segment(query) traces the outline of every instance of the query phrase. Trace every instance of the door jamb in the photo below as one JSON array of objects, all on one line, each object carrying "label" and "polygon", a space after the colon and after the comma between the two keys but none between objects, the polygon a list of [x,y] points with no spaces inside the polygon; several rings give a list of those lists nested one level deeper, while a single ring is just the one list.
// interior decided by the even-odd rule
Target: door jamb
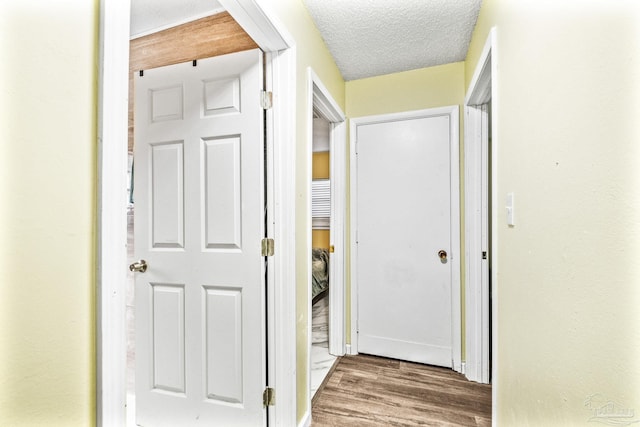
[{"label": "door jamb", "polygon": [[[330,122],[330,155],[331,197],[332,201],[330,230],[333,236],[331,243],[335,249],[331,267],[333,274],[331,287],[332,291],[329,292],[330,305],[329,328],[331,332],[329,347],[332,354],[339,356],[344,355],[345,351],[345,270],[344,266],[345,248],[345,200],[346,172],[345,168],[346,152],[346,128],[345,115],[315,72],[309,66],[308,70],[309,98],[311,105],[308,111],[313,111],[314,108],[326,119]],[[308,152],[312,154],[312,127],[310,127],[308,135]],[[311,194],[311,178],[309,178],[308,194]],[[311,259],[311,238],[309,241],[309,259]],[[309,177],[313,168],[309,167]]]},{"label": "door jamb", "polygon": [[[491,383],[489,350],[490,336],[493,348],[491,360],[495,368],[496,362],[497,334],[495,334],[497,322],[496,304],[497,252],[496,194],[497,190],[496,163],[496,115],[494,110],[491,115],[491,127],[494,131],[492,137],[492,152],[487,154],[488,136],[488,126],[487,102],[496,100],[496,30],[492,27],[479,59],[465,99],[465,142],[464,146],[465,166],[465,236],[466,260],[465,264],[466,286],[466,370],[465,375],[470,380],[482,383]],[[491,252],[487,261],[492,264],[491,279],[482,272],[489,267],[484,266],[480,255],[482,251],[488,251],[488,243],[483,243],[483,233],[487,235],[488,221],[492,221],[491,244]],[[488,183],[487,179],[491,179],[492,192],[489,196],[492,212],[492,218],[488,218],[487,210],[488,206],[484,205],[482,194],[487,192]],[[489,309],[492,313],[493,335],[490,335]],[[488,177],[488,167],[490,161],[492,165],[492,176]],[[495,381],[496,368],[491,370]],[[494,290],[489,289],[489,282]]]},{"label": "door jamb", "polygon": [[[307,89],[310,115],[315,108],[323,118],[329,121],[330,125],[329,137],[330,141],[331,212],[330,227],[332,238],[330,244],[334,246],[335,250],[331,259],[330,271],[329,312],[329,350],[332,355],[341,356],[345,354],[345,281],[346,277],[345,264],[345,200],[346,172],[345,168],[346,152],[346,128],[345,115],[315,72],[309,66],[308,71],[308,85]],[[307,161],[308,175],[307,194],[311,194],[313,141],[313,122],[310,116],[309,125],[307,131],[307,147],[308,157]],[[307,219],[308,246],[307,251],[307,262],[308,280],[307,289],[311,290],[312,286],[311,282],[312,272],[311,260],[312,238],[311,233],[312,227],[310,213]],[[312,334],[311,307],[311,298],[309,294],[308,313],[308,372],[311,373],[311,338]],[[308,390],[311,390],[311,375],[308,375]],[[311,212],[311,197],[308,201],[308,212]],[[311,401],[312,397],[309,392],[309,408],[311,408]]]},{"label": "door jamb", "polygon": [[439,115],[450,115],[450,162],[451,244],[450,253],[452,294],[451,306],[452,326],[452,368],[457,372],[462,372],[461,355],[461,312],[460,253],[460,199],[459,170],[459,105],[445,107],[361,117],[350,119],[350,202],[351,233],[350,237],[351,261],[350,265],[351,277],[351,342],[349,354],[358,354],[357,342],[358,322],[357,239],[357,154],[356,146],[357,127],[361,125]]},{"label": "door jamb", "polygon": [[100,43],[98,122],[98,157],[96,278],[96,414],[98,426],[126,425],[126,324],[125,320],[126,304],[126,213],[127,147],[129,49],[129,29],[130,1],[101,0],[100,5]]},{"label": "door jamb", "polygon": [[[126,199],[127,147],[129,34],[130,4],[128,0],[100,0],[100,40],[98,138],[97,290],[96,385],[97,426],[125,425],[126,416],[126,326],[125,322],[126,268]],[[277,242],[277,249],[270,263],[272,283],[269,301],[273,324],[268,336],[270,353],[268,370],[278,394],[278,404],[269,411],[270,424],[278,426],[296,425],[296,375],[295,258],[295,113],[296,48],[291,35],[256,0],[218,0],[222,5],[267,54],[269,83],[274,95],[273,109],[267,113],[267,132],[272,138],[268,148],[273,164],[268,208],[272,213],[267,230]]]}]

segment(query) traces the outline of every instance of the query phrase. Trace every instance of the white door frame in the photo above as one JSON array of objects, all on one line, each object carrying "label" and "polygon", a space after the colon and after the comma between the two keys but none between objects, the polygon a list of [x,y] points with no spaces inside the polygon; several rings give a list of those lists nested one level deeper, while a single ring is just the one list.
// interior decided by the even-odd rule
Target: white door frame
[{"label": "white door frame", "polygon": [[[488,154],[489,122],[487,103],[496,99],[495,31],[495,27],[490,33],[478,62],[465,101],[465,142],[464,146],[465,168],[465,249],[466,301],[466,352],[465,375],[470,380],[482,383],[490,383],[490,326],[489,310],[492,310],[492,319],[494,332],[497,324],[496,305],[497,294],[493,291],[493,304],[490,308],[490,296],[488,268],[487,263],[492,262],[491,282],[496,289],[496,252],[497,248],[496,199],[496,146],[495,132],[492,138],[492,152]],[[488,236],[489,223],[487,202],[492,204],[492,235]],[[489,255],[489,260],[482,260],[482,252],[489,252],[488,238],[490,238],[492,251]],[[496,114],[491,113],[491,128],[496,130]],[[492,165],[492,176],[488,177],[488,167],[490,161]],[[497,334],[493,333],[493,347],[495,350]],[[491,181],[492,194],[488,195],[489,178]],[[495,367],[496,352],[492,351],[492,356]]]},{"label": "white door frame", "polygon": [[[332,355],[341,356],[345,354],[345,251],[346,240],[345,235],[346,196],[345,192],[346,182],[346,128],[345,115],[314,71],[309,66],[308,71],[308,91],[310,104],[308,112],[315,110],[330,123],[329,139],[330,143],[331,211],[330,227],[333,239],[330,243],[335,249],[332,257],[329,299],[329,325],[330,335],[329,350]],[[309,154],[308,194],[311,194],[313,130],[309,125],[307,146]],[[309,234],[308,260],[311,261],[311,239]],[[311,265],[309,265],[309,284],[308,288],[311,289]],[[308,229],[310,234],[311,225]]]},{"label": "white door frame", "polygon": [[[100,0],[100,53],[98,119],[98,150],[97,299],[97,426],[125,426],[126,406],[126,338],[125,309],[126,281],[126,198],[129,38],[130,2],[126,0]],[[269,409],[270,425],[288,426],[296,424],[296,390],[295,243],[295,120],[296,54],[295,43],[286,30],[256,0],[218,0],[267,55],[266,80],[268,89],[274,92],[273,108],[267,112],[267,140],[268,160],[273,165],[267,178],[269,194],[267,198],[269,215],[267,231],[276,241],[275,256],[269,259],[270,296],[268,301],[269,323],[268,336],[270,385],[277,390],[277,405]]]},{"label": "white door frame", "polygon": [[461,319],[460,246],[460,218],[459,153],[459,105],[452,106],[355,118],[350,119],[350,210],[351,226],[350,230],[351,246],[351,337],[350,354],[358,354],[357,342],[358,320],[357,243],[357,167],[356,148],[357,126],[365,125],[396,120],[398,121],[437,115],[449,115],[451,124],[450,133],[450,155],[451,245],[449,258],[451,263],[451,277],[452,291],[451,295],[452,337],[452,361],[453,371],[462,372],[461,357]]},{"label": "white door frame", "polygon": [[[345,281],[346,277],[345,264],[345,236],[346,196],[345,192],[346,184],[346,128],[345,115],[340,108],[313,69],[308,67],[308,109],[310,116],[314,110],[318,111],[319,115],[330,123],[329,137],[330,151],[330,164],[331,208],[330,229],[333,238],[330,243],[335,249],[330,263],[329,320],[329,353],[339,357],[345,354]],[[307,161],[308,176],[307,192],[311,194],[313,142],[313,123],[311,115],[307,130],[307,152],[309,153]],[[307,239],[308,243],[307,252],[307,262],[308,280],[307,289],[311,289],[312,275],[311,253],[312,247],[312,220],[310,214],[307,219]],[[308,372],[311,373],[311,367],[312,305],[310,295],[308,307]],[[308,374],[308,390],[311,390],[311,375]],[[308,212],[311,212],[311,197],[308,202]],[[311,401],[312,397],[309,392],[309,401],[308,408],[311,408]]]}]

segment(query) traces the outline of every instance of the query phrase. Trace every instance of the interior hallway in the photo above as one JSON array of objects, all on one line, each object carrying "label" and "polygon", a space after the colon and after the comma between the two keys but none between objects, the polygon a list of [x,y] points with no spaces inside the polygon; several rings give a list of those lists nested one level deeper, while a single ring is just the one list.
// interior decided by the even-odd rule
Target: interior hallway
[{"label": "interior hallway", "polygon": [[491,386],[467,381],[464,376],[449,369],[365,355],[341,357],[312,401],[312,427],[334,426],[414,426],[418,425],[457,426],[491,426]]}]

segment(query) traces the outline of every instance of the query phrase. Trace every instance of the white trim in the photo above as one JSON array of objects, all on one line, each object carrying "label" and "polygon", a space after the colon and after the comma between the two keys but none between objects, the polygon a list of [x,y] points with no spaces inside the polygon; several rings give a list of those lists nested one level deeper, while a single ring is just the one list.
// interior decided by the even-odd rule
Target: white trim
[{"label": "white trim", "polygon": [[499,419],[497,407],[498,395],[498,351],[499,345],[498,326],[499,322],[498,309],[498,299],[499,295],[498,286],[499,265],[498,258],[498,216],[494,213],[498,213],[498,173],[499,159],[498,155],[499,139],[499,99],[498,90],[499,86],[498,63],[497,29],[493,27],[490,32],[492,56],[491,66],[492,82],[491,92],[492,102],[491,124],[492,128],[491,157],[492,171],[491,175],[492,189],[490,197],[491,209],[494,214],[491,219],[491,237],[492,247],[490,256],[492,260],[491,283],[491,314],[492,318],[491,325],[491,361],[492,403],[492,425],[499,425]]},{"label": "white trim", "polygon": [[[99,163],[98,260],[97,283],[98,287],[97,376],[97,426],[121,426],[125,423],[126,357],[126,344],[122,344],[126,335],[125,316],[126,228],[126,180],[127,146],[129,25],[130,9],[128,1],[102,0],[100,13],[101,33],[101,52],[99,133],[100,141]],[[273,137],[273,222],[269,227],[276,242],[276,253],[269,265],[274,265],[273,305],[269,310],[273,315],[273,330],[269,334],[269,347],[275,356],[270,363],[269,372],[277,390],[278,404],[269,411],[271,423],[276,426],[296,425],[296,371],[295,262],[295,83],[296,55],[292,37],[253,0],[220,0],[220,2],[264,51],[273,53],[268,55],[274,95],[274,106],[270,115],[272,122],[270,127]]]},{"label": "white trim", "polygon": [[[345,322],[346,318],[345,299],[345,247],[346,243],[344,230],[345,218],[345,190],[346,182],[345,159],[346,127],[344,114],[313,69],[309,67],[307,71],[307,86],[309,119],[307,133],[307,182],[309,198],[308,203],[309,212],[311,212],[311,196],[313,141],[313,125],[312,115],[314,108],[325,119],[329,121],[331,125],[329,137],[330,141],[331,210],[330,227],[331,243],[336,250],[331,256],[330,268],[329,315],[329,352],[334,355],[341,356],[345,354]],[[311,408],[311,353],[312,319],[311,295],[309,295],[307,307],[308,352],[307,356],[308,376],[308,407]],[[312,286],[311,256],[312,240],[311,215],[308,215],[307,222],[308,241],[307,250],[307,288],[310,294]]]},{"label": "white trim", "polygon": [[350,343],[347,347],[347,355],[358,355],[357,345],[358,333],[358,306],[357,302],[358,288],[357,259],[357,225],[356,218],[358,217],[357,206],[357,153],[356,149],[357,123],[358,119],[350,118],[349,158],[350,180],[349,190],[350,198],[350,211],[349,215],[350,231],[350,308],[351,319],[350,320],[351,329],[350,334]]},{"label": "white trim", "polygon": [[[490,333],[489,328],[489,262],[493,263],[492,271],[495,276],[496,269],[494,253],[489,254],[489,260],[482,260],[481,255],[483,251],[489,252],[488,232],[488,214],[487,195],[489,183],[488,170],[489,161],[493,163],[492,187],[495,195],[496,188],[495,171],[495,157],[492,152],[490,161],[488,155],[488,114],[486,104],[493,99],[495,88],[495,78],[492,74],[494,63],[495,29],[492,29],[486,42],[473,75],[465,101],[465,144],[464,148],[465,164],[465,233],[466,263],[465,268],[466,282],[466,377],[470,380],[482,383],[490,383],[489,354]],[[495,226],[494,224],[491,246],[495,252],[497,246],[495,238]],[[495,115],[492,113],[492,125],[495,130]],[[492,142],[495,154],[495,137]],[[493,194],[490,199],[495,200]]]},{"label": "white trim", "polygon": [[308,67],[308,77],[311,88],[310,96],[313,98],[312,105],[317,110],[320,115],[331,123],[339,123],[345,121],[345,116],[340,107],[330,94],[329,90],[325,86],[311,67]]},{"label": "white trim", "polygon": [[330,134],[330,160],[331,176],[335,178],[331,180],[332,213],[330,223],[331,244],[335,247],[331,262],[331,270],[329,298],[329,350],[332,355],[343,356],[346,350],[346,260],[346,240],[345,229],[346,207],[346,124],[343,118],[342,122],[332,123]]},{"label": "white trim", "polygon": [[311,425],[312,419],[311,414],[311,410],[308,410],[303,417],[298,425],[300,427],[310,427]]},{"label": "white trim", "polygon": [[452,289],[452,339],[453,361],[453,369],[458,372],[462,371],[461,360],[462,345],[461,338],[461,287],[460,274],[461,266],[460,262],[461,258],[460,239],[460,191],[459,126],[460,121],[459,116],[459,106],[455,104],[452,108],[451,116],[452,122],[450,154],[451,170],[450,168],[451,180],[450,186],[451,208],[451,247],[453,256],[450,258],[452,263],[452,275],[451,279]]},{"label": "white trim", "polygon": [[443,115],[450,115],[450,162],[451,232],[450,236],[451,242],[450,254],[452,291],[451,295],[452,337],[452,361],[453,369],[458,372],[462,371],[461,350],[461,329],[460,236],[460,208],[459,204],[460,194],[459,171],[459,105],[444,107],[355,118],[350,119],[350,152],[351,238],[351,343],[350,354],[357,354],[358,289],[357,274],[357,170],[356,145],[357,126],[399,120],[406,120],[428,116]]},{"label": "white trim", "polygon": [[127,232],[126,217],[128,91],[129,43],[129,23],[130,1],[101,0],[100,5],[100,49],[98,127],[98,169],[97,264],[96,282],[97,302],[96,379],[97,383],[96,402],[96,424],[100,427],[120,426],[125,425],[126,404],[126,325],[125,318],[126,296],[126,238]]},{"label": "white trim", "polygon": [[492,92],[491,79],[492,75],[491,71],[491,53],[495,44],[495,27],[491,29],[482,51],[470,83],[465,100],[465,105],[479,105],[487,103],[491,98]]},{"label": "white trim", "polygon": [[480,322],[482,310],[478,304],[481,300],[480,295],[475,293],[480,291],[483,262],[480,257],[483,248],[480,233],[475,231],[481,229],[482,211],[482,180],[481,147],[482,121],[482,109],[465,106],[465,201],[465,240],[466,326],[466,377],[472,381],[481,381],[481,367],[482,361],[481,346],[476,344],[481,338],[482,321]]},{"label": "white trim", "polygon": [[264,52],[274,52],[284,50],[293,47],[295,44],[294,39],[283,29],[285,28],[270,12],[269,14],[264,5],[270,3],[266,0],[217,0],[223,7],[243,29],[260,47]]},{"label": "white trim", "polygon": [[294,425],[296,421],[296,346],[295,233],[295,178],[296,174],[295,157],[295,124],[296,116],[295,101],[296,75],[295,71],[296,57],[296,48],[292,47],[283,51],[270,53],[271,61],[273,100],[273,107],[269,115],[273,120],[273,156],[274,160],[273,175],[273,226],[269,224],[272,229],[275,242],[275,254],[273,258],[274,271],[274,306],[268,308],[274,315],[274,325],[273,330],[275,343],[270,342],[269,346],[275,353],[270,365],[270,378],[275,378],[277,404],[270,409],[271,425],[284,427]]},{"label": "white trim", "polygon": [[[329,138],[330,142],[331,212],[330,224],[331,236],[331,243],[336,251],[332,254],[330,269],[331,273],[330,282],[329,324],[330,336],[329,348],[331,355],[340,356],[345,355],[345,331],[346,309],[345,305],[346,295],[345,285],[346,281],[345,259],[346,255],[345,221],[346,213],[346,130],[345,115],[315,72],[309,66],[308,75],[310,95],[313,99],[312,106],[320,115],[331,123]],[[310,140],[311,148],[313,143],[312,136]]]}]

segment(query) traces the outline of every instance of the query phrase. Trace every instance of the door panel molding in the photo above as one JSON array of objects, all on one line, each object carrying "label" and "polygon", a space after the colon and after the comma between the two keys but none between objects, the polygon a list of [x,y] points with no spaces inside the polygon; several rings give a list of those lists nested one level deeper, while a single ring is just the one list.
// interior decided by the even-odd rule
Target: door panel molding
[{"label": "door panel molding", "polygon": [[358,332],[358,300],[357,243],[358,239],[356,217],[357,219],[357,161],[356,142],[358,126],[395,121],[400,121],[426,117],[448,115],[450,119],[450,198],[451,250],[449,256],[451,264],[451,282],[452,286],[451,301],[452,328],[451,332],[452,340],[452,361],[453,369],[458,372],[462,372],[461,355],[461,318],[460,249],[460,209],[459,154],[459,105],[444,107],[354,118],[350,120],[350,216],[351,220],[350,239],[351,258],[350,262],[351,304],[351,341],[348,354],[358,354],[357,336]]},{"label": "door panel molding", "polygon": [[[136,155],[135,259],[146,259],[149,266],[145,274],[135,274],[136,326],[136,421],[141,425],[171,424],[188,426],[194,418],[206,423],[261,425],[267,417],[260,398],[266,386],[265,260],[258,244],[265,236],[263,109],[257,96],[263,88],[263,54],[260,48],[199,60],[196,68],[189,62],[152,69],[135,78]],[[212,117],[206,114],[212,100],[205,88],[209,82],[239,79],[237,98],[242,105],[241,112]],[[164,87],[181,87],[181,120],[176,122],[154,121],[157,110],[172,112],[176,103],[173,97],[156,99],[148,95]],[[217,291],[204,292],[203,286],[216,287]],[[206,150],[207,142],[213,144],[213,150]],[[167,138],[181,143],[163,143]]]},{"label": "door panel molding", "polygon": [[133,74],[138,71],[231,53],[252,49],[259,47],[227,11],[216,14],[167,29],[133,39],[129,42],[129,131],[128,150],[133,152]]}]

